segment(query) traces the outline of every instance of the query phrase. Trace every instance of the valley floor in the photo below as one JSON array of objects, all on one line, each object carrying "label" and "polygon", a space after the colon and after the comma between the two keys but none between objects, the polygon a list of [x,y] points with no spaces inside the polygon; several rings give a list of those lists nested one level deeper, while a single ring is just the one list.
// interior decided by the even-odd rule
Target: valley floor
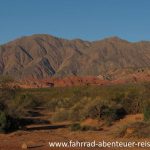
[{"label": "valley floor", "polygon": [[[114,123],[111,127],[106,127],[102,129],[104,130],[98,131],[76,131],[74,132],[69,130],[67,127],[69,124],[68,122],[53,124],[48,120],[51,116],[51,114],[43,108],[36,108],[30,112],[31,115],[27,118],[29,119],[33,119],[35,123],[33,124],[28,125],[24,131],[22,130],[15,132],[7,134],[0,134],[0,150],[21,150],[24,143],[28,145],[28,149],[38,150],[59,149],[78,149],[76,150],[84,149],[82,150],[87,149],[87,148],[50,148],[47,142],[51,142],[60,141],[60,142],[72,140],[75,141],[89,141],[89,142],[94,140],[98,142],[103,140],[108,141],[145,141],[145,139],[135,139],[121,138],[123,139],[114,138],[114,134],[117,129],[122,126],[133,122],[142,120],[143,116],[141,114],[133,115],[129,115],[122,119]],[[139,148],[135,147],[137,148],[130,148],[135,150],[140,149],[147,149],[145,148]],[[110,150],[120,149],[122,148],[109,148]],[[89,149],[93,149],[97,150],[103,148],[88,148]],[[150,141],[150,139],[147,139],[147,141]]]}]

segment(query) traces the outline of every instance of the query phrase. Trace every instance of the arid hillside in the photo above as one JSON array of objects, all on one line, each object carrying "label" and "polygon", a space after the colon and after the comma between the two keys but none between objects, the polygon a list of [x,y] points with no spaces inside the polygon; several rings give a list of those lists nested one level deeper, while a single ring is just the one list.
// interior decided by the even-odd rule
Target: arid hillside
[{"label": "arid hillside", "polygon": [[58,38],[48,35],[31,35],[33,36],[24,37],[0,46],[0,74],[4,75],[7,74],[12,76],[17,79],[31,78],[41,79],[53,76],[55,77],[74,76],[72,75],[81,76],[101,76],[107,79],[112,78],[111,74],[115,74],[116,76],[121,75],[127,72],[136,72],[140,71],[149,70],[150,62],[150,42],[143,42],[131,43],[127,41],[114,37],[108,38],[103,40],[90,42],[78,39],[72,40],[67,40]]}]

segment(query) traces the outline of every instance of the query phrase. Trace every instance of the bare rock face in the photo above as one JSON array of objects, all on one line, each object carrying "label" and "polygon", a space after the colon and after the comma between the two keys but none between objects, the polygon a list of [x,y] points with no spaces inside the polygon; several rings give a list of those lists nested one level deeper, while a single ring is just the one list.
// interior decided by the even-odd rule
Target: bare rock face
[{"label": "bare rock face", "polygon": [[0,46],[0,74],[6,75],[7,74],[12,76],[17,79],[22,79],[31,77],[33,78],[40,79],[49,77],[53,76],[58,77],[70,76],[74,75],[81,76],[98,76],[100,75],[105,77],[110,78],[109,74],[115,72],[122,73],[124,69],[135,70],[142,68],[150,68],[150,42],[145,42],[131,43],[127,41],[120,39],[116,37],[109,38],[99,41],[90,42],[79,40],[67,40],[58,38],[48,35],[31,35],[33,36],[24,37]]}]

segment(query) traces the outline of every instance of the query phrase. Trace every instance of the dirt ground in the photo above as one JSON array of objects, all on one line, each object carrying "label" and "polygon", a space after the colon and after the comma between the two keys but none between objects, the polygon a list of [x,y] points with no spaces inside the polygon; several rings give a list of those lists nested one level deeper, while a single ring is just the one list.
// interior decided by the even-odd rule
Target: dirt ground
[{"label": "dirt ground", "polygon": [[[22,130],[15,132],[7,134],[0,134],[0,150],[20,150],[22,149],[22,145],[25,144],[28,146],[28,149],[39,150],[47,150],[52,149],[50,150],[57,149],[76,149],[78,150],[83,149],[81,150],[88,149],[92,149],[96,150],[103,149],[116,150],[122,148],[97,148],[99,147],[91,148],[50,148],[48,143],[51,142],[60,141],[60,142],[72,140],[73,141],[89,141],[89,142],[94,140],[98,142],[103,141],[146,141],[144,140],[150,141],[150,139],[131,139],[125,138],[121,139],[116,139],[114,136],[114,132],[120,127],[129,123],[134,122],[138,120],[142,120],[142,114],[132,115],[127,116],[123,119],[118,121],[110,127],[107,127],[100,131],[76,131],[74,132],[69,130],[67,127],[69,123],[63,122],[65,123],[58,124],[54,124],[50,123],[49,119],[51,115],[50,113],[43,108],[37,108],[36,110],[32,110],[31,114],[33,114],[28,118],[35,120],[35,123],[27,126],[26,130]],[[137,148],[125,148],[128,149],[132,149],[136,150],[139,149],[143,150],[147,148],[139,148],[135,147]]]}]

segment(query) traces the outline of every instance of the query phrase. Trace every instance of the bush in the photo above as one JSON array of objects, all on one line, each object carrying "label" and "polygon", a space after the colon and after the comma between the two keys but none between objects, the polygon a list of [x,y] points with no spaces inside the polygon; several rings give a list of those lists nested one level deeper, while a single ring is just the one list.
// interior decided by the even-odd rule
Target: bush
[{"label": "bush", "polygon": [[27,111],[25,110],[36,107],[37,105],[38,107],[40,103],[38,99],[39,98],[37,98],[34,96],[30,94],[26,93],[22,94],[19,94],[7,104],[8,105],[6,110],[5,108],[5,110],[9,115],[15,117],[20,118],[26,115]]},{"label": "bush", "polygon": [[146,138],[150,138],[150,123],[146,122],[137,122],[124,126],[117,131],[116,130],[115,136],[121,138],[119,137],[124,138],[124,137],[131,138],[143,138],[141,139]]},{"label": "bush", "polygon": [[150,102],[147,102],[144,107],[143,110],[144,108],[143,112],[144,116],[144,120],[146,121],[150,121]]},{"label": "bush", "polygon": [[123,107],[117,108],[119,107],[113,107],[105,106],[105,105],[101,107],[100,118],[102,118],[102,119],[107,121],[110,122],[118,120],[123,118],[126,114],[126,112]]},{"label": "bush", "polygon": [[2,101],[6,101],[11,99],[15,96],[16,92],[16,89],[12,87],[11,86],[14,81],[11,77],[7,76],[0,76],[0,100]]},{"label": "bush", "polygon": [[[75,121],[79,121],[83,120],[87,118],[100,119],[100,118],[109,122],[110,120],[111,122],[122,118],[126,115],[125,109],[124,111],[123,107],[119,107],[116,103],[112,103],[106,100],[104,100],[99,97],[92,99],[93,98],[83,97],[80,101],[74,102],[71,103],[70,108],[67,105],[67,108],[65,108],[64,101],[54,101],[56,102],[55,104],[52,100],[51,103],[56,107],[55,110],[56,112],[54,116],[54,120],[61,121],[68,120]],[[72,105],[73,104],[75,105]],[[114,105],[116,106],[113,106]]]},{"label": "bush", "polygon": [[107,103],[106,99],[105,101],[103,100],[99,97],[92,99],[93,98],[83,97],[84,98],[80,99],[80,101],[74,104],[73,107],[70,108],[70,119],[74,121],[79,121],[83,120],[87,118],[98,118],[96,119],[100,118],[100,113],[101,107],[103,104],[107,104]]},{"label": "bush", "polygon": [[75,123],[71,125],[70,128],[71,131],[78,131],[82,128],[81,127],[79,123]]},{"label": "bush", "polygon": [[129,127],[134,129],[133,133],[130,135],[128,136],[130,137],[145,138],[150,138],[150,123],[146,122],[138,122],[134,123],[130,125],[129,126]]},{"label": "bush", "polygon": [[53,114],[55,115],[53,115],[51,120],[55,122],[60,122],[68,120],[69,116],[68,117],[69,114],[67,110],[61,109],[59,110],[58,111]]},{"label": "bush", "polygon": [[51,99],[50,101],[48,101],[46,105],[48,109],[52,112],[55,112],[57,109],[66,108],[66,109],[71,107],[72,106],[72,102],[71,102],[70,98],[60,98],[62,99],[58,98],[57,99],[55,98]]},{"label": "bush", "polygon": [[82,113],[81,115],[83,108],[85,106],[79,103],[78,103],[76,104],[71,108],[70,107],[69,115],[69,119],[73,121],[79,121],[83,118]]},{"label": "bush", "polygon": [[101,100],[99,97],[94,99],[89,98],[87,103],[82,110],[82,113],[83,119],[90,118],[94,118],[92,119],[96,118],[100,118],[100,114],[101,108],[104,104],[107,104],[107,101]]},{"label": "bush", "polygon": [[6,114],[4,112],[0,112],[0,132],[4,132],[7,128],[10,128],[8,127],[9,125]]},{"label": "bush", "polygon": [[84,131],[97,131],[101,130],[97,127],[85,125],[80,127],[82,128],[79,130]]},{"label": "bush", "polygon": [[132,114],[141,113],[142,109],[142,103],[143,95],[143,91],[138,89],[138,90],[135,88],[132,89],[131,86],[129,89],[125,89],[125,91],[120,91],[122,92],[115,91],[112,97],[111,101],[117,102],[115,103],[118,104],[122,105],[127,113],[128,114]]},{"label": "bush", "polygon": [[75,123],[71,125],[70,128],[71,131],[98,131],[99,129],[99,128],[91,126],[85,125],[83,125],[83,126],[78,123]]},{"label": "bush", "polygon": [[21,121],[20,123],[19,119],[15,119],[8,115],[4,112],[1,111],[0,114],[0,132],[5,133],[6,132],[13,131],[19,128],[20,126],[21,128]]},{"label": "bush", "polygon": [[37,97],[36,97],[31,94],[25,93],[27,94],[22,94],[15,98],[17,99],[14,99],[14,101],[18,106],[21,105],[25,107],[23,108],[33,108],[39,105],[40,102],[39,102]]}]

